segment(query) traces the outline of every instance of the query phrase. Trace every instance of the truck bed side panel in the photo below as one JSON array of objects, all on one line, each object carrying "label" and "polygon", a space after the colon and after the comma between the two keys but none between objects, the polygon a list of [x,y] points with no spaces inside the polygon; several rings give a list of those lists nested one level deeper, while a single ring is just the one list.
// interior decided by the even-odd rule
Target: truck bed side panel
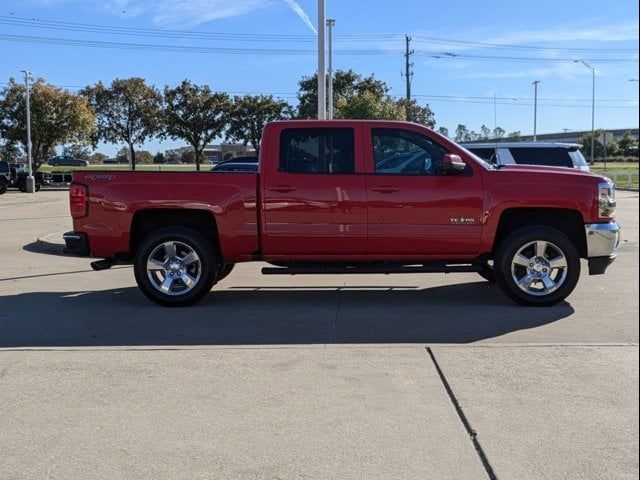
[{"label": "truck bed side panel", "polygon": [[259,250],[256,203],[257,175],[244,173],[138,172],[78,172],[74,176],[74,182],[88,186],[89,196],[88,216],[74,220],[74,230],[87,232],[92,256],[111,257],[118,253],[129,252],[132,222],[136,213],[152,209],[186,209],[208,211],[214,216],[217,224],[222,254],[229,261],[233,262],[250,260],[255,252]]}]

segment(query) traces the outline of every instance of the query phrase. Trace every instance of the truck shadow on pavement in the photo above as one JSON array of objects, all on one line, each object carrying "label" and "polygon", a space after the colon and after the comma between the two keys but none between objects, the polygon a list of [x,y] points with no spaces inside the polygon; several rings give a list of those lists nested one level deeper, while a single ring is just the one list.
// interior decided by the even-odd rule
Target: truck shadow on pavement
[{"label": "truck shadow on pavement", "polygon": [[134,287],[99,291],[44,292],[3,296],[0,312],[0,347],[162,346],[265,345],[344,343],[465,343],[494,338],[511,332],[539,327],[569,317],[575,310],[566,302],[550,308],[525,308],[512,303],[495,287],[483,281],[423,289],[409,286],[387,287],[367,286],[298,288],[294,287],[252,287],[230,288],[212,293],[196,306],[180,309],[163,308],[151,303]]}]

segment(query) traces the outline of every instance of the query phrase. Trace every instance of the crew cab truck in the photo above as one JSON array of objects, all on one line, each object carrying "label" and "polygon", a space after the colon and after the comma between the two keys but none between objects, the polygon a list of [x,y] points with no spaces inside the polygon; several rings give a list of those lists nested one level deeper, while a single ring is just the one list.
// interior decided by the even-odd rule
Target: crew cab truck
[{"label": "crew cab truck", "polygon": [[561,168],[512,165],[497,168],[435,132],[420,125],[405,122],[333,121],[285,121],[268,124],[263,133],[258,172],[209,172],[205,173],[76,171],[70,190],[70,207],[75,231],[65,234],[68,252],[102,259],[91,264],[97,271],[118,263],[133,263],[136,282],[148,298],[164,306],[184,306],[199,301],[215,284],[230,273],[235,263],[255,261],[269,262],[262,274],[318,274],[476,272],[499,285],[510,298],[524,305],[545,306],[562,301],[574,290],[580,276],[581,258],[588,259],[589,274],[603,274],[616,255],[621,229],[615,222],[615,188],[606,178],[587,172]]}]

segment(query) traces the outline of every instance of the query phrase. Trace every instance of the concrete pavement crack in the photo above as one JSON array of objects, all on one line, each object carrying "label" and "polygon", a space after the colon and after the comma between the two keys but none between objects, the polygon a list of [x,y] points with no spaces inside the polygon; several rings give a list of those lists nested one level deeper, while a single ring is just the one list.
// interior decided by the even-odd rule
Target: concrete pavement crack
[{"label": "concrete pavement crack", "polygon": [[335,340],[335,333],[337,326],[337,322],[340,311],[342,298],[342,290],[346,285],[348,277],[349,276],[345,276],[345,278],[343,282],[343,286],[336,291],[338,296],[336,310],[333,321],[332,328],[330,334],[328,343],[333,344]]},{"label": "concrete pavement crack", "polygon": [[448,381],[437,360],[434,353],[430,347],[426,347],[426,351],[431,359],[436,371],[451,402],[471,441],[487,475],[490,480],[497,480],[497,477],[489,460],[478,438],[476,430],[472,427]]}]

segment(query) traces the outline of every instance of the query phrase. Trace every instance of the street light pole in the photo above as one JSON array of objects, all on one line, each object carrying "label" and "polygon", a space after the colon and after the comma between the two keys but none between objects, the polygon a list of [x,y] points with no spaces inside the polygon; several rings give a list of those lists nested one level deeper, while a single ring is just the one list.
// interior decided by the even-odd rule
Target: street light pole
[{"label": "street light pole", "polygon": [[537,113],[538,91],[538,84],[542,82],[537,80],[532,83],[534,86],[534,131],[533,138],[534,142],[537,141]]},{"label": "street light pole", "polygon": [[334,104],[333,81],[333,28],[335,25],[335,19],[328,19],[326,23],[328,30],[328,119],[334,119]]},{"label": "street light pole", "polygon": [[[575,62],[579,62],[583,64],[586,68],[590,70],[592,74],[592,127],[591,150],[591,154],[590,163],[593,164],[595,159],[595,67],[594,67],[583,60],[575,60]],[[605,172],[606,170],[606,162],[605,164]]]},{"label": "street light pole", "polygon": [[27,149],[28,167],[29,171],[26,180],[26,193],[35,193],[35,179],[33,173],[32,150],[31,132],[30,115],[30,89],[29,82],[30,72],[26,69],[21,72],[24,73],[26,90],[25,91],[26,113],[27,139]]},{"label": "street light pole", "polygon": [[325,50],[325,0],[318,0],[318,26],[317,30],[318,40],[318,70],[317,74],[318,80],[318,103],[317,107],[318,113],[318,119],[322,120],[326,120],[326,81],[325,58],[326,53]]}]

